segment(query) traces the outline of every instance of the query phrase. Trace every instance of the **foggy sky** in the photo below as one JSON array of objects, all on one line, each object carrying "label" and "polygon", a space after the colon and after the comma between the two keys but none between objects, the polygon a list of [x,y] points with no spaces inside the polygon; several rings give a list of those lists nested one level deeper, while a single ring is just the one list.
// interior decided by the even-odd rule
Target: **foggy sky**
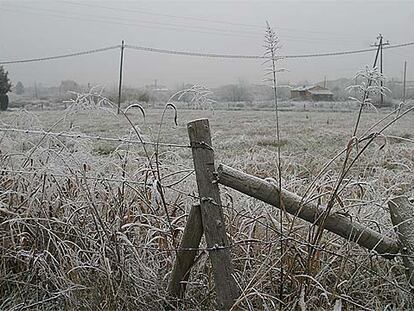
[{"label": "foggy sky", "polygon": [[[263,35],[266,21],[269,21],[279,36],[282,46],[280,54],[285,55],[363,49],[374,43],[379,32],[392,44],[414,41],[414,1],[203,1],[92,1],[88,0],[50,1],[0,1],[0,61],[49,56],[81,51],[119,44],[123,39],[128,44],[176,50],[213,53],[258,55],[263,53]],[[166,55],[125,49],[124,83],[128,86],[140,86],[153,83],[156,78],[159,83],[172,87],[187,83],[196,83],[212,87],[222,84],[233,83],[243,80],[253,83],[261,83],[264,77],[264,67],[261,60],[235,60]],[[117,84],[119,67],[119,49],[101,53],[45,62],[5,65],[14,84],[19,80],[29,87],[36,81],[48,85],[58,85],[63,79],[71,79],[84,84],[89,83],[108,87]],[[289,70],[279,75],[279,80],[293,83],[305,81],[314,82],[342,77],[352,77],[358,69],[373,62],[374,52],[356,55],[282,61],[278,65]],[[404,60],[408,60],[408,80],[414,80],[414,46],[400,49],[384,50],[384,73],[389,78],[401,79]]]}]

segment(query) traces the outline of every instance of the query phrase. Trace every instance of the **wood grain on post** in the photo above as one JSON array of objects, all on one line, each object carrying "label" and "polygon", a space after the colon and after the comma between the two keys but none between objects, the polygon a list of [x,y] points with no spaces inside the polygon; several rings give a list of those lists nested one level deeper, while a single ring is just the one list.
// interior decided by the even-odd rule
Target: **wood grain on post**
[{"label": "wood grain on post", "polygon": [[[374,250],[382,256],[388,259],[394,258],[399,251],[399,246],[397,241],[381,235],[373,230],[340,214],[332,213],[327,218],[325,224],[325,229],[351,241],[355,242],[361,246],[369,250]],[[271,205],[279,208],[279,190],[276,185],[254,176],[252,176],[240,171],[224,165],[219,165],[218,170],[218,182]],[[301,197],[282,188],[282,195],[284,206],[287,212],[311,223],[316,223],[317,219],[323,214],[324,208],[311,202],[303,202]]]},{"label": "wood grain on post", "polygon": [[202,221],[207,247],[214,249],[209,251],[209,256],[212,264],[216,290],[218,309],[223,310],[229,310],[239,295],[239,291],[233,276],[233,269],[231,257],[222,208],[218,185],[215,181],[215,175],[214,154],[212,146],[209,124],[208,119],[200,119],[188,123],[188,132],[192,149],[193,158],[200,201]]},{"label": "wood grain on post", "polygon": [[414,217],[414,205],[410,203],[406,196],[401,196],[393,199],[388,202],[388,205],[390,210],[391,220],[393,224],[401,245],[401,250],[403,262],[406,269],[406,274],[409,282],[412,287],[414,287]]},{"label": "wood grain on post", "polygon": [[186,282],[188,279],[190,274],[190,270],[194,262],[195,256],[197,255],[203,231],[201,216],[200,205],[193,205],[191,208],[186,224],[179,249],[177,253],[168,287],[168,292],[172,297],[181,298],[183,297],[186,287]]}]

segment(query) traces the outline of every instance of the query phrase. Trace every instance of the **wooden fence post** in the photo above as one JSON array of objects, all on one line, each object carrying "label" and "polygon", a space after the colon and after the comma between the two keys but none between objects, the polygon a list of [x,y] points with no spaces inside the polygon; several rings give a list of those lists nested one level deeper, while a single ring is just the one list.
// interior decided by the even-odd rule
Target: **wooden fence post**
[{"label": "wooden fence post", "polygon": [[388,202],[392,222],[395,230],[398,236],[401,246],[401,252],[403,261],[406,271],[407,278],[411,287],[414,288],[414,204],[411,204],[406,196],[401,196],[393,199]]},{"label": "wooden fence post", "polygon": [[187,281],[200,243],[203,231],[201,216],[200,205],[193,205],[190,211],[179,249],[176,258],[168,287],[169,294],[173,297],[182,298],[184,294],[186,286],[185,280]]},{"label": "wooden fence post", "polygon": [[208,119],[200,119],[188,123],[187,127],[191,145],[200,202],[202,223],[210,258],[212,264],[217,296],[217,306],[219,310],[229,310],[239,296],[239,290],[233,276],[233,268],[231,260],[230,246],[226,233],[225,224],[218,185],[215,179],[214,153],[212,147],[211,137]]}]

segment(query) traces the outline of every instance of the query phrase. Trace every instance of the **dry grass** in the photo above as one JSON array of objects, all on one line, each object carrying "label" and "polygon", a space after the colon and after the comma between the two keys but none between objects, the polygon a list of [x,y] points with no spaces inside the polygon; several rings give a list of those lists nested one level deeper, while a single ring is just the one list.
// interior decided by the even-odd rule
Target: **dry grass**
[{"label": "dry grass", "polygon": [[[141,145],[119,142],[2,132],[0,138],[1,163],[0,190],[0,310],[104,310],[161,309],[178,305],[167,300],[166,287],[189,207],[197,201],[190,149],[160,146],[158,158],[161,181],[156,178],[149,163],[155,164],[155,146],[147,146],[150,158],[146,157]],[[285,310],[304,309],[330,309],[342,303],[343,309],[395,310],[412,310],[411,294],[405,279],[400,259],[388,261],[326,232],[317,247],[309,270],[308,256],[310,249],[308,240],[315,227],[297,220],[291,231],[284,236],[287,247],[283,256],[284,287],[283,304]],[[232,249],[237,281],[243,294],[235,307],[245,310],[273,310],[279,308],[280,251],[279,210],[228,189],[222,188],[224,208],[230,239],[235,245]],[[378,138],[352,169],[339,195],[343,206],[336,204],[332,211],[345,213],[385,235],[394,235],[385,202],[393,195],[403,193],[414,196],[414,145],[410,140],[414,129],[412,112],[386,132],[390,139]],[[257,111],[219,111],[179,110],[177,127],[173,121],[175,113],[167,111],[160,135],[162,142],[187,144],[186,122],[203,116],[210,119],[217,163],[221,162],[260,177],[277,179],[277,150],[274,139],[274,117],[272,113]],[[281,112],[279,117],[283,138],[281,149],[283,187],[303,195],[324,165],[340,150],[346,147],[355,122],[356,113],[321,113],[315,112]],[[87,110],[77,107],[55,126],[52,131],[137,139],[126,119],[97,107]],[[214,309],[214,284],[207,252],[200,251],[184,301],[180,302],[179,309]],[[49,129],[62,115],[61,111],[11,112],[2,114],[0,127],[10,126],[25,129]],[[131,109],[128,115],[144,139],[154,141],[157,137],[162,110],[147,110],[145,120],[140,111]],[[318,179],[310,194],[321,194],[321,203],[326,203],[341,171],[341,161],[336,161]],[[363,113],[361,121],[361,132],[383,117],[383,113]],[[164,203],[157,185],[157,180],[163,184]],[[286,217],[283,222],[287,229],[291,220]]]}]

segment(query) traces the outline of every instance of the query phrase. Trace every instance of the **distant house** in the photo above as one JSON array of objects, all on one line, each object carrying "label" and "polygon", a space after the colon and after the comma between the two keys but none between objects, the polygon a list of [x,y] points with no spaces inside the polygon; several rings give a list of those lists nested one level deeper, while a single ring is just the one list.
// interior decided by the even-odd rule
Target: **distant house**
[{"label": "distant house", "polygon": [[314,85],[316,86],[304,86],[291,89],[291,99],[307,100],[320,101],[332,101],[333,99],[333,93],[328,89],[318,85]]}]

